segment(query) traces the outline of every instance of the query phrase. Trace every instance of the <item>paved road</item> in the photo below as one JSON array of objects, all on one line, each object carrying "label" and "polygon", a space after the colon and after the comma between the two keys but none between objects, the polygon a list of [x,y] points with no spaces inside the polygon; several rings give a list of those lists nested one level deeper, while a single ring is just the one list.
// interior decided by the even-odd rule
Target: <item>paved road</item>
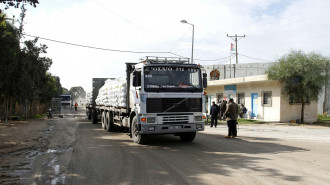
[{"label": "paved road", "polygon": [[150,136],[148,145],[139,145],[132,142],[127,133],[115,132],[110,133],[103,130],[100,124],[94,125],[84,117],[84,109],[75,114],[68,111],[63,118],[53,118],[54,125],[50,133],[50,142],[47,150],[37,156],[34,160],[32,171],[26,174],[24,183],[29,184],[149,184],[330,184],[330,129],[323,127],[272,125],[240,126],[238,139],[225,139],[226,128],[223,124],[217,128],[211,128],[207,127],[205,131],[198,134],[194,142],[190,143],[181,143],[178,137],[170,136]]}]

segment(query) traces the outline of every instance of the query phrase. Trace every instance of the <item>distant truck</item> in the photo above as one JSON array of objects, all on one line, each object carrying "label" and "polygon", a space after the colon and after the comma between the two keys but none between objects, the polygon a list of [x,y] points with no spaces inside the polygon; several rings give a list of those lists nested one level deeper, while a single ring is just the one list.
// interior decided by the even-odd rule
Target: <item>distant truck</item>
[{"label": "distant truck", "polygon": [[138,63],[126,63],[126,77],[124,90],[125,100],[122,104],[118,104],[118,102],[105,104],[96,101],[100,89],[108,79],[104,78],[93,78],[93,90],[90,96],[90,102],[86,106],[86,113],[94,125],[101,119],[102,127],[108,131],[113,131],[119,127],[128,130],[133,141],[140,144],[146,142],[146,135],[173,134],[180,137],[181,141],[189,142],[193,141],[196,135],[196,131],[204,131],[204,98],[203,89],[207,87],[207,82],[206,73],[202,74],[200,65],[195,64],[191,64],[187,58],[151,57],[147,57]]},{"label": "distant truck", "polygon": [[61,98],[61,105],[71,105],[71,95],[69,94],[63,94],[58,96],[60,97],[58,98]]}]

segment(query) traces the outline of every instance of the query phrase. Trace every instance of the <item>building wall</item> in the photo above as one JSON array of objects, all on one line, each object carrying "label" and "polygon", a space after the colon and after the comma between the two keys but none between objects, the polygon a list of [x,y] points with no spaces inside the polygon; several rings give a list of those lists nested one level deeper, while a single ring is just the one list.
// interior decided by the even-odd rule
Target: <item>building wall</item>
[{"label": "building wall", "polygon": [[[280,121],[283,122],[287,122],[292,120],[296,121],[301,119],[301,109],[302,105],[300,104],[289,104],[289,103],[286,98],[282,98],[281,101],[281,117]],[[318,105],[317,102],[313,101],[311,103],[307,104],[305,104],[304,109],[304,114],[305,114],[304,118],[304,122],[307,123],[312,123],[317,121],[318,113],[318,108],[317,110]]]},{"label": "building wall", "polygon": [[[248,113],[251,115],[252,104],[252,100],[251,96],[253,92],[258,94],[257,103],[257,112],[256,119],[273,122],[288,122],[292,120],[300,120],[301,104],[290,105],[287,98],[281,96],[281,84],[277,81],[261,81],[259,82],[252,82],[246,83],[236,84],[236,93],[233,98],[236,103],[237,101],[237,93],[244,93],[244,103],[246,108],[248,109]],[[308,123],[315,122],[317,119],[317,102],[313,102],[305,105],[305,122]],[[207,94],[209,97],[212,96],[211,103],[212,101],[219,102],[216,94],[222,93],[226,98],[227,96],[224,91],[224,85],[219,85],[217,86],[211,86],[206,89]],[[272,92],[271,102],[271,106],[266,106],[262,104],[264,92]]]},{"label": "building wall", "polygon": [[[233,97],[235,102],[237,102],[237,93],[244,93],[244,102],[245,106],[248,110],[248,114],[251,112],[252,104],[252,99],[251,97],[252,93],[258,93],[257,105],[257,119],[268,121],[273,121],[280,122],[280,94],[281,94],[279,82],[273,81],[266,81],[264,82],[257,82],[240,84],[236,84],[236,93]],[[208,95],[213,97],[212,101],[218,102],[216,94],[222,93],[227,99],[227,96],[224,91],[224,85],[219,85],[221,86],[207,87],[206,91]],[[262,105],[262,100],[263,96],[262,95],[264,91],[272,92],[272,105],[269,107]]]},{"label": "building wall", "polygon": [[[254,63],[234,64],[236,60],[232,60],[232,65],[227,64],[223,65],[224,64],[212,65],[205,65],[204,68],[208,76],[208,80],[210,81],[214,81],[215,80],[210,77],[210,72],[215,69],[219,71],[220,72],[219,79],[220,80],[234,78],[234,65],[236,69],[235,78],[253,76],[261,75],[265,75],[265,71],[274,63]],[[319,96],[318,106],[314,109],[318,109],[318,114],[322,114],[326,112],[330,117],[330,67],[328,66],[327,70],[326,70],[328,74],[328,84],[324,89],[324,90]]]}]

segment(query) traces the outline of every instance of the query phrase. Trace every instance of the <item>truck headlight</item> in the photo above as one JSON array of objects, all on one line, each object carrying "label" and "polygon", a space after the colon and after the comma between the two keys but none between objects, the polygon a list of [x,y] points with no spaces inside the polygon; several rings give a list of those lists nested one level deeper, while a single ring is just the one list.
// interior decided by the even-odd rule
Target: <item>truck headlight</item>
[{"label": "truck headlight", "polygon": [[147,119],[147,123],[155,123],[155,117],[148,117]]},{"label": "truck headlight", "polygon": [[202,116],[195,116],[195,121],[202,121]]}]

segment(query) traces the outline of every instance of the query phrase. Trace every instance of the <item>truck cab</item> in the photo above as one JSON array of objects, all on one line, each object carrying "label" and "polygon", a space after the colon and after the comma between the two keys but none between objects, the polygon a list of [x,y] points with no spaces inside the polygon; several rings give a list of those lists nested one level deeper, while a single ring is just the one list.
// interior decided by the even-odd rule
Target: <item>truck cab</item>
[{"label": "truck cab", "polygon": [[203,111],[204,96],[203,91],[207,85],[206,74],[202,74],[200,65],[190,63],[188,58],[149,57],[147,57],[139,63],[126,63],[127,67],[127,76],[129,84],[129,89],[130,93],[128,107],[131,111],[130,122],[130,131],[134,141],[138,143],[143,142],[147,134],[173,134],[180,137],[182,141],[190,141],[194,140],[197,131],[204,131],[204,123]]}]

